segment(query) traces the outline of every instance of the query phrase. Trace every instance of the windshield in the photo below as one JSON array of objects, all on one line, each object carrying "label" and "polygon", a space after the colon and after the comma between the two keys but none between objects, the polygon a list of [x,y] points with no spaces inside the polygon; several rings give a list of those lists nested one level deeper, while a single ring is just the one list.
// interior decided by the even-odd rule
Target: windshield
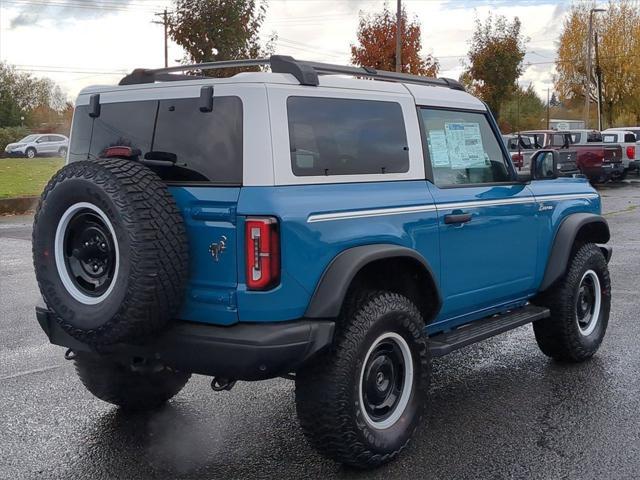
[{"label": "windshield", "polygon": [[38,137],[38,135],[29,135],[18,141],[21,143],[26,143],[35,141]]}]

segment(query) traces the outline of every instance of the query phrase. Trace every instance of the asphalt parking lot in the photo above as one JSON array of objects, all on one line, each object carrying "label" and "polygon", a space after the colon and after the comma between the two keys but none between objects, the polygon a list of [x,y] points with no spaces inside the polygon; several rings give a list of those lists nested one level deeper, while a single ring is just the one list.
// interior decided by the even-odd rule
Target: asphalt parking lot
[{"label": "asphalt parking lot", "polygon": [[464,479],[468,478],[607,479],[639,478],[640,474],[640,322],[640,180],[600,188],[605,214],[611,226],[614,254],[610,265],[613,283],[613,303],[609,330],[599,354],[586,364],[566,366],[552,362],[538,351],[530,325],[435,361],[429,415],[408,450],[397,462],[372,472],[356,472],[320,458],[308,446],[296,421],[292,381],[282,380],[238,384],[231,392],[213,393],[206,378],[196,376],[166,408],[150,414],[126,415],[86,393],[76,376],[72,364],[63,359],[64,349],[50,345],[36,323],[33,308],[39,297],[31,265],[30,217],[0,217],[0,478],[15,479],[48,478],[90,479],[205,478],[394,478]]}]

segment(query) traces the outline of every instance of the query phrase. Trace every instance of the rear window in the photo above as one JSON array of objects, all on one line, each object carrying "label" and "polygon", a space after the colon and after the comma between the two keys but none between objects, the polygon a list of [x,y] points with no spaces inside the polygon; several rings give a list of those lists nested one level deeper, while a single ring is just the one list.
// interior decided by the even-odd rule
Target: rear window
[{"label": "rear window", "polygon": [[287,105],[292,172],[297,176],[372,174],[399,173],[407,172],[409,168],[408,146],[403,116],[400,104],[394,102],[328,98],[304,97],[288,97]]},{"label": "rear window", "polygon": [[242,184],[242,101],[237,97],[214,97],[213,112],[200,112],[198,99],[194,98],[156,101],[157,100],[102,104],[99,118],[91,119],[86,106],[78,107],[74,116],[70,148],[70,161],[102,157],[107,148],[114,146],[128,146],[139,152],[139,159],[175,158],[175,164],[160,162],[149,166],[166,181],[179,182],[202,182],[238,185]]}]

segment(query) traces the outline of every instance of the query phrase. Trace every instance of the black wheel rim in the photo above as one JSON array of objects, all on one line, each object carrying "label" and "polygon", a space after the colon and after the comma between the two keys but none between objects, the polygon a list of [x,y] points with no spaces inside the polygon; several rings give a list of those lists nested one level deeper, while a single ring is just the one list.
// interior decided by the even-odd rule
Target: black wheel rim
[{"label": "black wheel rim", "polygon": [[583,276],[578,287],[575,306],[575,315],[577,324],[582,335],[588,336],[595,330],[598,320],[601,301],[600,283],[596,273],[592,270],[588,270]]},{"label": "black wheel rim", "polygon": [[108,227],[99,215],[89,210],[81,210],[74,215],[69,222],[64,235],[63,246],[65,265],[70,278],[77,289],[84,294],[93,297],[99,297],[108,289],[113,280],[116,263],[114,240]]},{"label": "black wheel rim", "polygon": [[375,422],[381,422],[388,418],[394,411],[397,406],[402,393],[405,375],[405,361],[397,342],[387,339],[379,343],[369,357],[365,367],[361,386],[362,390],[364,407],[369,417]]}]

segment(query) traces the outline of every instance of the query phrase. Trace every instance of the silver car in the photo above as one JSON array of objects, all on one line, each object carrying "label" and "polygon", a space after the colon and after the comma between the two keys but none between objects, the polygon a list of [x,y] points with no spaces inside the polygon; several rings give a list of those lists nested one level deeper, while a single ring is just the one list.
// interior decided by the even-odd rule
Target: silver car
[{"label": "silver car", "polygon": [[32,134],[27,136],[15,143],[11,143],[6,146],[5,151],[9,156],[14,156],[32,158],[39,156],[57,156],[66,157],[68,149],[69,141],[66,136],[58,134]]}]

